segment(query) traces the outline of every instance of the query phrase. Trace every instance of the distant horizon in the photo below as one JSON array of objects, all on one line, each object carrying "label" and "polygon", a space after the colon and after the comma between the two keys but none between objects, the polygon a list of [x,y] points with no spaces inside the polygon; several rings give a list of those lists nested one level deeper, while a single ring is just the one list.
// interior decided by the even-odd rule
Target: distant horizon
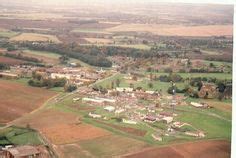
[{"label": "distant horizon", "polygon": [[63,0],[40,0],[42,1],[34,0],[30,0],[26,2],[25,0],[16,0],[18,1],[12,0],[0,0],[0,2],[4,3],[8,3],[8,5],[16,4],[17,5],[22,5],[20,4],[27,5],[31,5],[35,4],[40,5],[49,5],[62,6],[79,5],[80,3],[87,4],[92,4],[94,3],[99,4],[101,3],[106,4],[119,3],[123,4],[136,3],[180,3],[185,4],[183,3],[190,4],[210,4],[214,5],[215,4],[230,5],[235,4],[235,1],[233,0],[216,1],[212,0],[197,0],[199,1],[193,0],[127,0],[103,0],[69,0],[71,1]]}]

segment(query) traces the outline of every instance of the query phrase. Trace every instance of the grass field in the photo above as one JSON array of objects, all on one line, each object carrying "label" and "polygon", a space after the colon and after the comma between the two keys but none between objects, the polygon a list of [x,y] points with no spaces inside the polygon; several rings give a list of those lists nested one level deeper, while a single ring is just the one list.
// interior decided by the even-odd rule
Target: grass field
[{"label": "grass field", "polygon": [[34,145],[40,145],[41,143],[39,136],[37,132],[31,129],[15,127],[13,126],[5,129],[0,130],[0,145],[8,144],[25,145],[29,145],[27,144]]},{"label": "grass field", "polygon": [[[167,90],[171,85],[171,84],[167,82],[153,81],[152,82],[147,79],[143,79],[142,81],[132,81],[132,83],[136,89],[136,87],[141,87],[146,90],[160,90],[160,89],[164,92],[168,91]],[[118,74],[114,76],[113,77],[108,79],[109,80],[104,80],[104,81],[97,84],[97,86],[101,86],[105,88],[111,86],[111,83],[113,80],[114,84],[116,80],[119,79],[120,79],[121,83],[120,82],[120,87],[129,87],[130,85],[129,81],[124,79],[124,76],[126,76],[122,74]],[[184,88],[185,84],[183,83],[176,83],[177,87],[182,88]],[[151,89],[148,85],[149,82],[153,83],[153,87]]]},{"label": "grass field", "polygon": [[[212,78],[223,79],[221,80],[228,79],[232,79],[232,74],[228,73],[175,73],[183,77],[184,78],[190,78],[201,77]],[[157,72],[159,73],[153,73],[153,75],[157,75],[157,77],[163,75],[169,75],[169,73],[163,73]],[[151,74],[147,72],[146,72],[146,74]]]},{"label": "grass field", "polygon": [[0,37],[10,38],[15,36],[19,34],[20,33],[6,30],[1,30],[0,28]]},{"label": "grass field", "polygon": [[60,43],[60,42],[56,36],[43,34],[29,33],[23,33],[19,35],[14,37],[10,38],[10,41],[25,41],[38,42],[42,41],[40,42],[50,41],[56,43]]}]

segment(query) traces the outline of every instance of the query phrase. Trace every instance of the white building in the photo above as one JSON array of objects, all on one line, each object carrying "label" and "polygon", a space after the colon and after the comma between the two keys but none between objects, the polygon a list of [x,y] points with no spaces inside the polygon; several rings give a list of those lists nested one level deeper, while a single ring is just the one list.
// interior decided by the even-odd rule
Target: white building
[{"label": "white building", "polygon": [[121,92],[132,92],[133,90],[133,88],[127,87],[116,87],[116,91]]},{"label": "white building", "polygon": [[116,108],[112,106],[108,106],[103,109],[109,112],[113,112],[115,109]]},{"label": "white building", "polygon": [[136,121],[123,119],[122,122],[128,124],[137,124],[137,122]]},{"label": "white building", "polygon": [[90,117],[95,118],[101,118],[103,116],[96,114],[94,114],[90,112],[89,115]]}]

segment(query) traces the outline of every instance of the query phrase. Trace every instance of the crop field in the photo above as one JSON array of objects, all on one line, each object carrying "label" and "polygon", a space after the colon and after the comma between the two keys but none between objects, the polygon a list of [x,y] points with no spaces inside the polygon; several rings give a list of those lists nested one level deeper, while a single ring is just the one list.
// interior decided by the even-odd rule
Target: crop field
[{"label": "crop field", "polygon": [[39,34],[33,33],[23,33],[19,35],[11,38],[10,41],[16,41],[20,42],[25,41],[29,41],[34,42],[32,41],[41,42],[50,41],[56,43],[60,43],[60,42],[57,37],[56,37],[52,35]]},{"label": "crop field", "polygon": [[133,154],[125,156],[127,158],[143,158],[141,157],[150,158],[154,158],[152,157],[159,158],[170,158],[168,157],[175,158],[194,158],[198,157],[205,158],[213,158],[211,157],[218,158],[229,158],[230,156],[230,142],[221,140],[206,140],[208,141],[203,141],[187,143],[178,145],[174,145],[167,147],[155,148],[144,150],[140,152]]},{"label": "crop field", "polygon": [[[149,50],[151,47],[147,45],[143,44],[105,44],[98,43],[94,44],[94,45],[99,46],[109,46],[118,47],[131,48],[145,50]],[[93,45],[92,43],[90,44],[79,44],[82,45]]]},{"label": "crop field", "polygon": [[74,142],[81,140],[87,140],[96,138],[108,135],[110,135],[110,133],[102,129],[86,124],[77,124],[79,125],[73,124],[59,124],[51,127],[45,128],[47,129],[42,129],[42,132],[55,144],[66,144]]},{"label": "crop field", "polygon": [[77,28],[73,30],[70,32],[75,33],[81,33],[96,34],[112,34],[108,32],[101,29],[87,29],[81,28]]},{"label": "crop field", "polygon": [[17,65],[22,64],[25,62],[21,60],[20,60],[7,57],[1,56],[0,57],[0,63],[2,63],[8,65]]},{"label": "crop field", "polygon": [[43,62],[54,64],[55,64],[59,63],[59,59],[60,55],[50,52],[39,51],[29,50],[24,50],[23,52],[25,56],[33,57],[39,59],[39,60],[43,60]]},{"label": "crop field", "polygon": [[110,39],[100,38],[85,38],[85,40],[91,43],[100,44],[109,44],[114,42]]},{"label": "crop field", "polygon": [[79,141],[78,143],[81,147],[83,149],[87,151],[92,155],[96,156],[97,157],[109,157],[118,156],[124,154],[128,152],[134,151],[138,151],[143,148],[148,146],[146,143],[133,139],[116,135],[108,135],[110,136],[106,136],[88,140]]},{"label": "crop field", "polygon": [[[61,112],[57,110],[51,109],[44,109],[46,110],[39,111],[35,113],[32,116],[28,116],[18,121],[17,119],[16,123],[17,124],[15,125],[24,127],[25,126],[28,124],[32,127],[39,130],[44,129],[51,127],[55,125],[62,124],[74,124],[78,121],[76,121],[77,116],[70,113]],[[38,119],[39,118],[41,119]]]},{"label": "crop field", "polygon": [[228,36],[232,36],[233,32],[233,26],[231,25],[211,25],[195,26],[191,26],[171,25],[158,25],[152,24],[154,25],[148,24],[123,24],[112,28],[106,29],[106,31],[111,32],[148,32],[159,35],[168,36],[194,36],[198,37],[217,36],[224,36],[222,35]]},{"label": "crop field", "polygon": [[4,80],[0,80],[0,94],[1,92],[0,99],[0,110],[1,112],[0,123],[6,123],[15,119],[38,108],[39,107],[46,101],[51,97],[55,95],[57,93],[40,88],[36,88],[30,87],[17,83]]}]

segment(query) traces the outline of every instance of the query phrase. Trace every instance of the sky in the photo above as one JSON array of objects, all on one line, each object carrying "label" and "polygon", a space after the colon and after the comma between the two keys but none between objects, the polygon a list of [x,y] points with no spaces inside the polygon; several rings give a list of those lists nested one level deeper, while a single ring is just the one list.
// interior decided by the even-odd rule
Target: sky
[{"label": "sky", "polygon": [[104,3],[135,3],[160,2],[175,2],[180,3],[178,2],[187,3],[202,3],[219,4],[236,4],[236,0],[0,0],[0,4],[2,2],[6,2],[17,3],[22,2],[26,3],[27,1],[30,5],[31,2],[31,4],[36,2],[38,4],[43,4],[60,5],[68,5],[68,4],[72,5],[76,5],[82,2],[91,3],[95,2]]}]

